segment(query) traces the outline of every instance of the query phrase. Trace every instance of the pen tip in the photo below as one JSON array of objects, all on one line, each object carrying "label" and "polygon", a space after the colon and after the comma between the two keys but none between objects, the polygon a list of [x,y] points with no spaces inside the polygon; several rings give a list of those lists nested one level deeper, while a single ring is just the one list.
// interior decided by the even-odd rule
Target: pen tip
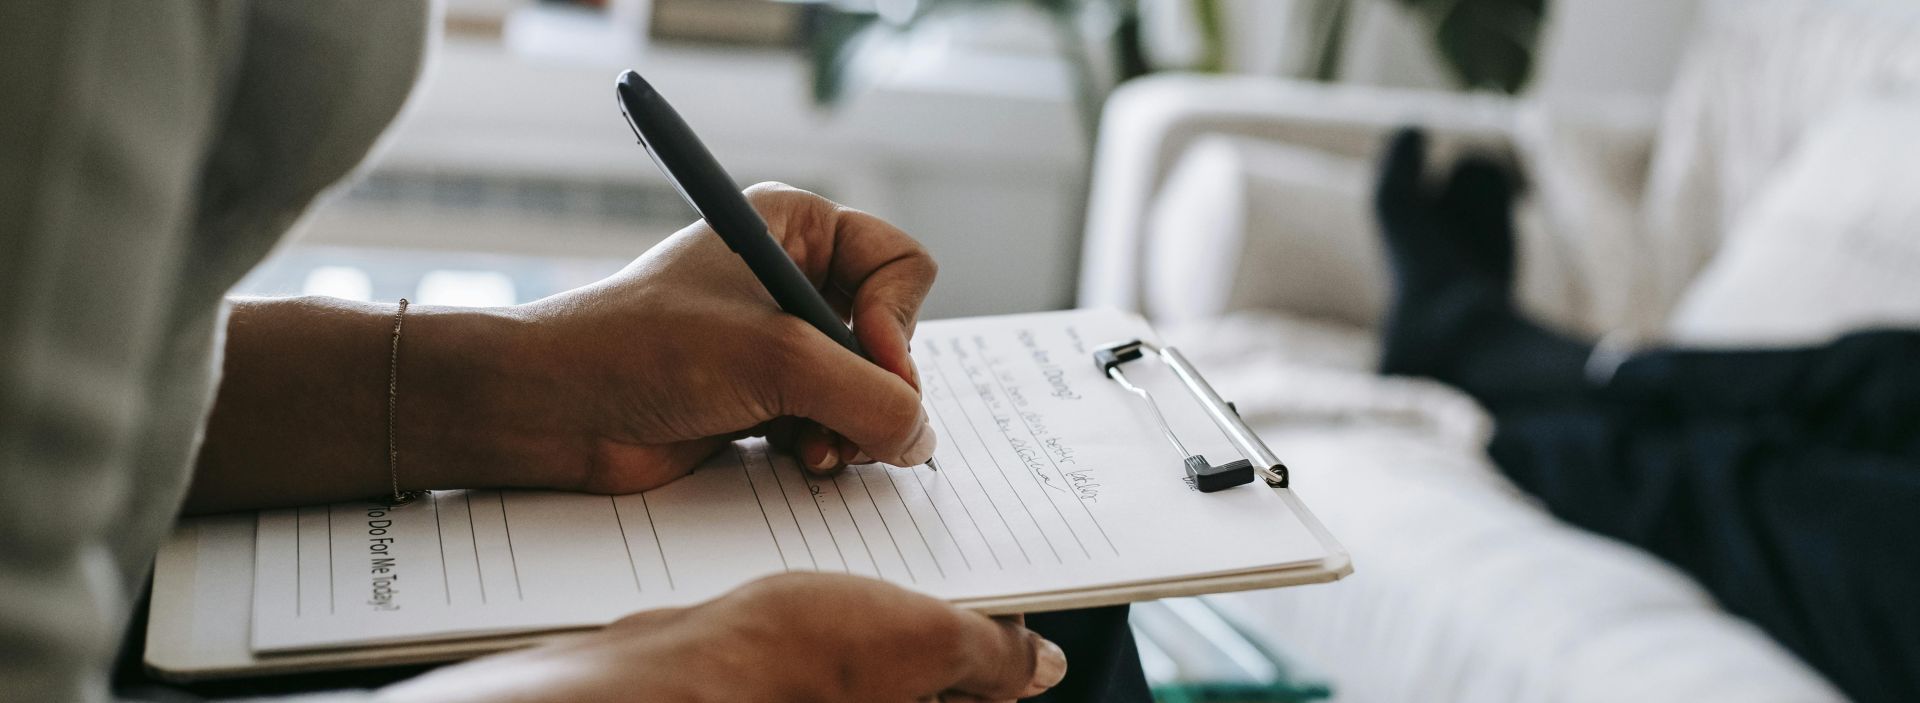
[{"label": "pen tip", "polygon": [[926,463],[926,466],[930,469],[935,472],[939,472],[940,470],[937,464],[936,460],[930,457]]}]

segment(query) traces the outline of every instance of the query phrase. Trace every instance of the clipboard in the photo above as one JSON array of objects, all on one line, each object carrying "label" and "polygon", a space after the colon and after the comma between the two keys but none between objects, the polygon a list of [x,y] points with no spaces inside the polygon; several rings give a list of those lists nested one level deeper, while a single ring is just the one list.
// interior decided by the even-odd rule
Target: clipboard
[{"label": "clipboard", "polygon": [[[185,519],[163,544],[157,560],[145,648],[145,666],[158,679],[182,682],[319,671],[448,662],[531,645],[580,629],[481,635],[459,639],[258,654],[251,639],[255,582],[254,553],[258,517],[250,513]],[[1218,486],[1215,491],[1271,491],[1320,547],[1318,560],[1262,570],[997,597],[950,599],[955,605],[992,615],[1097,607],[1137,601],[1328,582],[1352,573],[1351,557],[1290,488],[1290,471],[1176,349],[1132,339],[1095,348],[1089,360],[1102,377],[1143,399],[1177,450],[1152,460],[1176,477],[1183,464],[1195,489],[1213,465],[1196,466],[1162,415],[1154,397],[1128,380],[1133,363],[1157,358],[1175,375],[1244,458],[1223,464],[1221,475],[1237,472],[1263,479]]]},{"label": "clipboard", "polygon": [[[145,648],[144,667],[158,679],[179,683],[333,670],[451,662],[539,644],[565,631],[452,641],[261,656],[252,652],[248,640],[252,578],[233,578],[240,573],[251,576],[250,568],[230,558],[253,544],[255,524],[252,514],[194,518],[184,522],[163,544],[157,562]],[[1147,585],[1068,594],[1017,603],[987,601],[967,606],[987,612],[1036,612],[1111,605],[1169,597],[1232,592],[1331,582],[1352,574],[1351,557],[1288,488],[1270,487],[1299,512],[1308,528],[1330,549],[1329,557],[1319,564],[1276,572],[1191,580],[1175,585]]]}]

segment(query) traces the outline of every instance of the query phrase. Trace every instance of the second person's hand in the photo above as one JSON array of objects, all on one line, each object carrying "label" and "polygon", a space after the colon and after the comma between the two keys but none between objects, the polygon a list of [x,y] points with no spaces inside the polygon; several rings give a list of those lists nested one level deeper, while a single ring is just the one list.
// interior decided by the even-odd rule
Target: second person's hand
[{"label": "second person's hand", "polygon": [[528,649],[447,667],[380,692],[381,701],[499,701],[587,703],[717,701],[857,701],[863,703],[1006,700],[1036,695],[1062,680],[1068,666],[1061,649],[1012,621],[991,619],[880,581],[843,575],[795,574],[760,580],[698,607],[642,612],[600,630]]}]

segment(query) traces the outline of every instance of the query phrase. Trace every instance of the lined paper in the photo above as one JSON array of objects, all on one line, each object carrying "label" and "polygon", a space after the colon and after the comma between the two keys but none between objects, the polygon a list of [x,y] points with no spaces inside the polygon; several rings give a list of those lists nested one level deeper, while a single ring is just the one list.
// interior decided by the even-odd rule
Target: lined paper
[{"label": "lined paper", "polygon": [[[678,481],[640,495],[604,496],[531,491],[442,491],[403,507],[350,503],[261,512],[257,534],[252,645],[262,653],[593,626],[642,609],[698,603],[759,577],[785,572],[818,571],[874,577],[958,602],[1243,572],[1319,560],[1324,549],[1273,493],[1257,486],[1201,495],[1185,484],[1180,462],[1136,399],[1097,373],[1090,352],[1100,342],[1149,335],[1143,321],[1115,312],[1075,311],[924,323],[913,344],[928,413],[939,438],[940,472],[874,463],[818,478],[759,439],[736,442]],[[1219,462],[1238,456],[1169,372],[1143,364],[1129,376],[1155,392],[1184,441]],[[1200,539],[1213,534],[1248,535],[1248,539]]]}]

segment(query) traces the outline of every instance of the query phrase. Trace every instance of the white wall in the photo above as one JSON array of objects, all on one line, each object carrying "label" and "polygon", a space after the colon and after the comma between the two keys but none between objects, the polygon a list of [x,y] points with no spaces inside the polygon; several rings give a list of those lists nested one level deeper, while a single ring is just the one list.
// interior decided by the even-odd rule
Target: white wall
[{"label": "white wall", "polygon": [[1545,52],[1540,56],[1531,92],[1544,98],[1581,94],[1663,94],[1671,83],[1700,9],[1702,0],[1549,0],[1548,24],[1542,36]]},{"label": "white wall", "polygon": [[[923,241],[942,262],[942,276],[926,307],[929,318],[1063,307],[1070,302],[1084,149],[1063,66],[1050,57],[964,57],[938,51],[897,55],[874,86],[835,110],[816,109],[809,100],[806,64],[790,52],[660,46],[630,61],[677,106],[740,183],[780,179],[819,191],[887,218]],[[636,187],[652,208],[647,217],[543,222],[493,214],[341,198],[318,207],[301,236],[313,244],[467,250],[545,256],[632,257],[694,216],[689,208],[647,195],[667,186],[622,121],[612,101],[612,79],[630,62],[541,59],[515,55],[494,41],[449,38],[434,59],[410,108],[397,123],[372,168],[448,178],[531,179]]]}]

